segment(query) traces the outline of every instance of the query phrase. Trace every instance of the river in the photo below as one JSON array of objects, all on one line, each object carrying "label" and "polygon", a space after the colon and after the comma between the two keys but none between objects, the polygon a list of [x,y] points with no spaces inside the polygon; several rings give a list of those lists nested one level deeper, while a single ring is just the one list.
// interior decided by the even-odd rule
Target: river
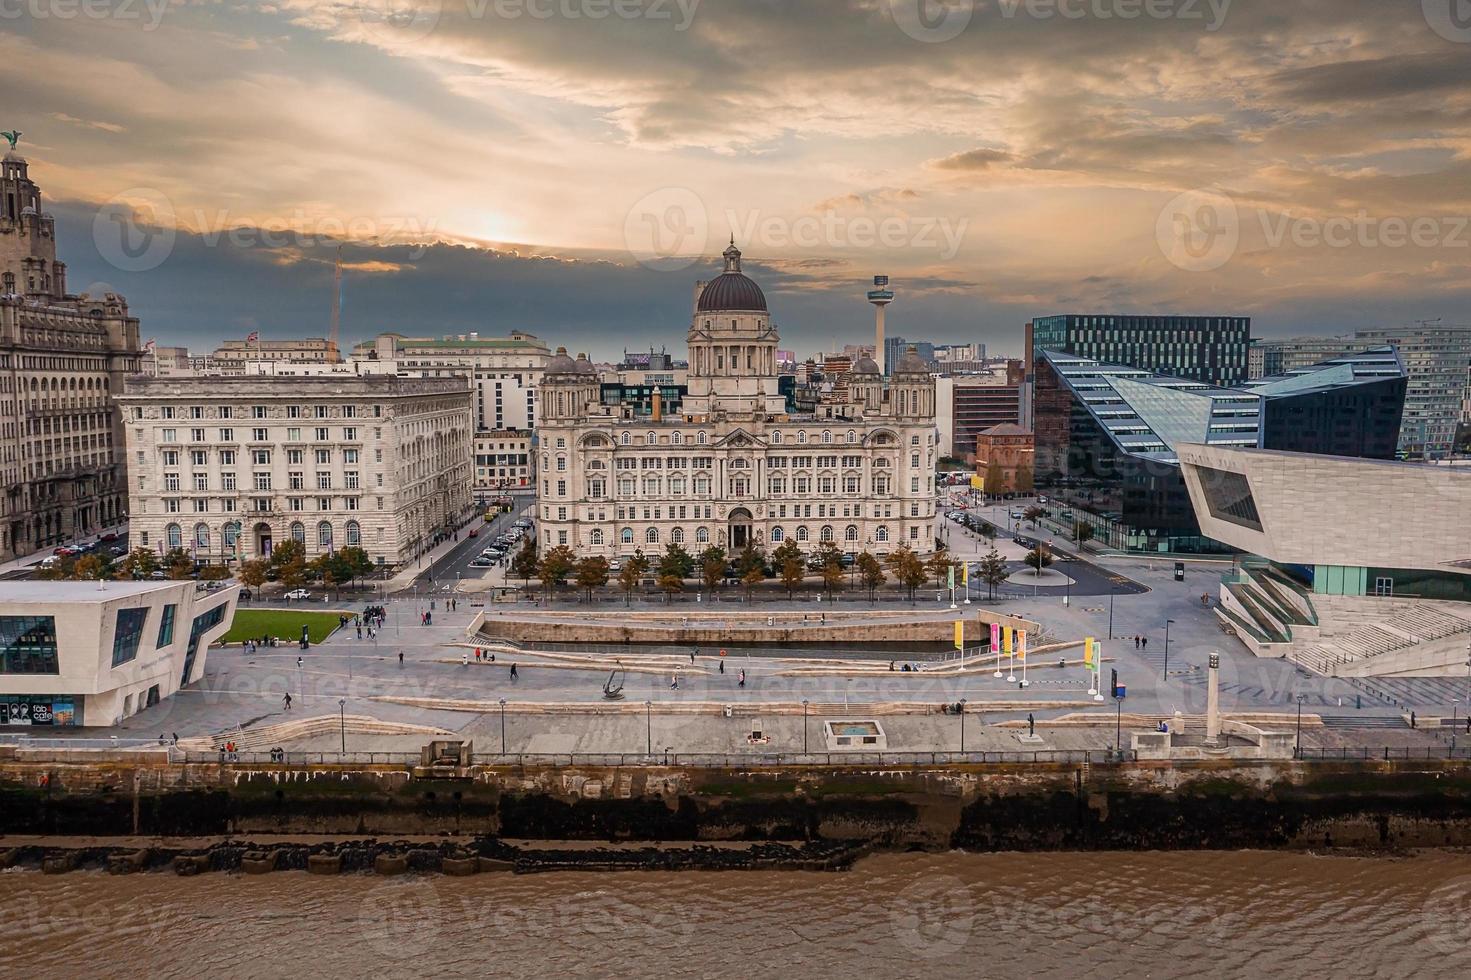
[{"label": "river", "polygon": [[55,877],[18,869],[0,873],[0,960],[5,976],[292,977],[337,978],[375,974],[468,977],[827,977],[861,980],[894,977],[1391,977],[1471,975],[1471,853],[1430,852],[1404,858],[1325,857],[1278,852],[1175,852],[1171,853],[915,854],[871,856],[849,873],[575,873],[521,876],[486,874],[473,878],[209,874],[185,879],[164,872],[117,877],[90,871]]}]

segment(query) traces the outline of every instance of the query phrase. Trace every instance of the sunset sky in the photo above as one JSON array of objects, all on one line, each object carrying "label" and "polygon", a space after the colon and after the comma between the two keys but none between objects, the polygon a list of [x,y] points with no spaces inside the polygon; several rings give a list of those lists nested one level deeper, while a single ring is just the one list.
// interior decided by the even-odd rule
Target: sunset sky
[{"label": "sunset sky", "polygon": [[[1424,318],[1471,322],[1471,4],[1460,0],[955,0],[310,0],[112,0],[100,17],[56,0],[0,0],[0,128],[22,130],[21,147],[56,216],[74,291],[103,282],[126,293],[147,337],[201,348],[257,328],[270,337],[326,332],[334,244],[348,237],[344,340],[392,329],[416,335],[523,329],[602,358],[652,343],[682,350],[694,279],[711,275],[732,232],[767,294],[787,346],[803,352],[870,338],[872,315],[862,296],[873,273],[889,273],[900,296],[888,314],[891,332],[938,341],[982,341],[1015,354],[1026,318],[1060,312],[1157,312],[1252,315],[1259,336],[1339,332]],[[172,238],[146,238],[144,223],[178,229]]]}]

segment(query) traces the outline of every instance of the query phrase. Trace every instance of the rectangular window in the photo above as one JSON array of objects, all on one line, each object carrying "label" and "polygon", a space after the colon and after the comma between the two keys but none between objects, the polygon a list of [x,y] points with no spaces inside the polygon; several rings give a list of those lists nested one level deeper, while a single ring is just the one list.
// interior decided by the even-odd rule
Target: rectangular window
[{"label": "rectangular window", "polygon": [[269,441],[268,429],[263,428],[254,428],[252,431],[252,441],[259,442],[264,442]]},{"label": "rectangular window", "polygon": [[233,430],[232,428],[221,428],[219,431],[219,437],[221,442],[226,443],[234,442]]},{"label": "rectangular window", "polygon": [[156,643],[156,648],[165,648],[173,643],[174,627],[177,607],[174,603],[164,606]]},{"label": "rectangular window", "polygon": [[55,620],[53,616],[0,616],[0,674],[59,674]]},{"label": "rectangular window", "polygon": [[288,429],[287,441],[292,442],[297,442],[301,440],[301,429],[298,427],[292,427]]},{"label": "rectangular window", "polygon": [[116,667],[135,659],[149,609],[145,608],[126,608],[118,610],[115,627],[112,657],[112,666]]}]

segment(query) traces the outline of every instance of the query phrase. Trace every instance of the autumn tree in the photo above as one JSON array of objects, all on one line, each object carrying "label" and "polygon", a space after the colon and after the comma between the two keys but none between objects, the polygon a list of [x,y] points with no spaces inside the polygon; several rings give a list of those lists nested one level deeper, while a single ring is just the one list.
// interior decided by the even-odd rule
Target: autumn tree
[{"label": "autumn tree", "polygon": [[537,574],[550,596],[556,589],[564,585],[567,577],[575,567],[577,562],[576,556],[570,547],[564,545],[551,548],[538,563]]},{"label": "autumn tree", "polygon": [[924,562],[905,544],[889,556],[889,566],[897,581],[906,591],[909,599],[913,600],[917,589],[925,583],[927,574]]},{"label": "autumn tree", "polygon": [[600,556],[591,556],[581,560],[577,565],[575,571],[575,578],[577,586],[584,590],[589,604],[592,600],[593,590],[604,587],[607,583],[609,578],[609,565],[608,560]]},{"label": "autumn tree", "polygon": [[874,555],[866,551],[858,556],[856,564],[861,583],[868,592],[871,602],[875,599],[876,591],[885,583],[886,577],[882,564]]}]

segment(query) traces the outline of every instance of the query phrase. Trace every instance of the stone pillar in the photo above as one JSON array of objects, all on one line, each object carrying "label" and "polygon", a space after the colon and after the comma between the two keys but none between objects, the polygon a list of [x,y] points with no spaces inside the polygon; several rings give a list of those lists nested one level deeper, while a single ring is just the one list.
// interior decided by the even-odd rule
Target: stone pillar
[{"label": "stone pillar", "polygon": [[1220,654],[1212,652],[1209,657],[1207,714],[1206,721],[1206,742],[1214,744],[1219,741],[1220,732],[1219,683]]}]

